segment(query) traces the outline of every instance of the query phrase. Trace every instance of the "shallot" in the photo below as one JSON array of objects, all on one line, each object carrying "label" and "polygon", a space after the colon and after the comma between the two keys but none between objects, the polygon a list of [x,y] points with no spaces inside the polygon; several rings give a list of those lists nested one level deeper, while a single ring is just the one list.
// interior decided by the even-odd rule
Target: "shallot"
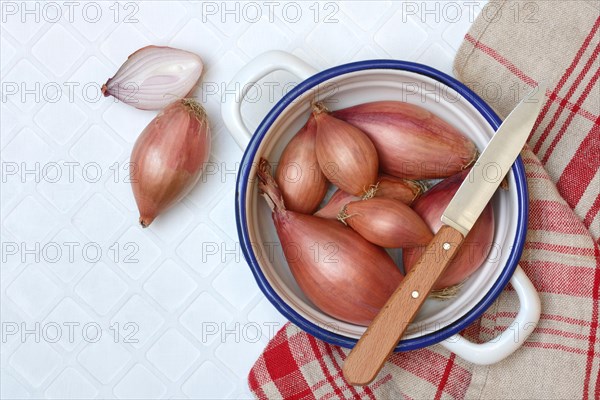
[{"label": "shallot", "polygon": [[197,182],[209,157],[211,144],[211,133],[206,114],[202,106],[192,99],[182,99],[172,103],[160,112],[148,125],[139,136],[133,148],[131,156],[131,179],[133,192],[140,214],[139,221],[142,227],[148,227],[158,214],[183,198]]},{"label": "shallot", "polygon": [[286,209],[281,193],[270,173],[270,165],[262,158],[258,168],[259,188],[272,210],[272,218],[287,261],[292,274],[305,295],[322,311],[340,320],[360,325],[368,325],[377,314],[404,277],[385,250],[367,241],[351,229],[336,221],[298,213]]},{"label": "shallot", "polygon": [[343,209],[338,218],[351,227],[367,240],[382,247],[393,248],[406,248],[423,246],[429,243],[433,237],[432,233],[420,216],[413,211],[410,207],[399,201],[387,198],[372,198],[367,200],[361,200],[348,203]]},{"label": "shallot", "polygon": [[474,162],[477,156],[477,150],[474,143],[461,134],[456,128],[424,108],[413,104],[396,101],[379,101],[358,105],[333,112],[332,115],[357,127],[369,137],[377,150],[381,170],[396,177],[412,179],[427,179],[448,177],[464,169]]},{"label": "shallot", "polygon": [[308,214],[312,214],[317,208],[323,199],[327,191],[328,183],[319,166],[315,150],[317,129],[315,118],[311,115],[305,125],[291,140],[287,145],[282,154],[277,168],[275,177],[288,210]]},{"label": "shallot", "polygon": [[316,103],[313,107],[313,113],[317,126],[316,151],[318,162],[327,179],[346,192],[358,196],[362,196],[376,183],[378,172],[378,156],[375,147],[367,135],[357,128],[343,121],[332,116],[322,103]]},{"label": "shallot", "polygon": [[111,95],[123,102],[142,110],[159,110],[176,100],[184,97],[189,94],[200,78],[203,68],[203,63],[199,56],[191,52],[169,47],[151,45],[142,48],[131,54],[114,76],[103,85],[102,92],[105,96]]},{"label": "shallot", "polygon": [[[488,203],[484,210],[466,237],[457,254],[433,288],[439,290],[461,283],[482,265],[493,245],[494,227],[494,217],[492,205]],[[413,204],[413,208],[416,213],[421,216],[431,231],[436,232],[442,227],[441,215],[467,175],[470,170],[466,170],[442,181],[429,190]],[[403,250],[403,263],[406,273],[412,268],[424,251],[424,247]]]}]

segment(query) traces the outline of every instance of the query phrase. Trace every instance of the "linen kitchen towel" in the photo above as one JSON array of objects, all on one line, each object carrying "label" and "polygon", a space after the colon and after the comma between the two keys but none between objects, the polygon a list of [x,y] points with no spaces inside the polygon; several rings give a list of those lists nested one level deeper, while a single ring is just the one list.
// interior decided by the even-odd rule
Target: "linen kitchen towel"
[{"label": "linen kitchen towel", "polygon": [[597,81],[600,76],[600,16],[600,1],[491,1],[465,38],[455,60],[455,75],[488,102],[502,119],[540,79],[548,85],[547,101],[529,140],[530,147],[542,163],[563,197],[596,239],[600,236],[600,88]]},{"label": "linen kitchen towel", "polygon": [[[455,61],[455,74],[488,102],[503,118],[541,79],[547,84],[546,102],[527,146],[521,154],[525,165],[530,197],[528,235],[520,264],[534,284],[542,299],[542,314],[539,324],[522,348],[500,363],[489,366],[476,366],[462,360],[438,345],[411,352],[393,354],[374,383],[365,387],[352,387],[343,380],[341,368],[348,351],[316,339],[288,323],[271,341],[249,373],[249,387],[258,398],[328,399],[354,398],[377,399],[495,399],[499,398],[556,399],[600,399],[600,335],[598,322],[600,297],[600,251],[597,243],[600,232],[600,89],[598,84],[600,41],[600,3],[591,1],[489,1],[467,35]],[[507,329],[513,321],[519,306],[516,294],[509,286],[485,314],[461,334],[473,341],[488,341]]]}]

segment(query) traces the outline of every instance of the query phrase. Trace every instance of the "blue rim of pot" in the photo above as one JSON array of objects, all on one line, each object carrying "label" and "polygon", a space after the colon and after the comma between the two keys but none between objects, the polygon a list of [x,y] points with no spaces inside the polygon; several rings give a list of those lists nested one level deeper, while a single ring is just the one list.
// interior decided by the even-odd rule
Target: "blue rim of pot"
[{"label": "blue rim of pot", "polygon": [[[273,123],[284,110],[303,93],[332,78],[352,72],[376,69],[389,69],[409,71],[429,77],[453,89],[473,105],[495,131],[502,121],[482,99],[462,83],[448,75],[433,68],[417,63],[396,60],[378,59],[350,63],[338,66],[322,71],[303,81],[285,95],[270,111],[263,120],[252,137],[242,159],[238,175],[235,201],[237,230],[243,253],[262,292],[278,311],[301,329],[314,336],[329,343],[351,349],[358,340],[331,332],[304,318],[282,299],[271,286],[261,269],[252,247],[248,229],[245,203],[250,179],[249,175],[258,149],[264,137]],[[466,328],[486,311],[500,294],[511,278],[521,257],[526,234],[528,210],[528,196],[524,166],[520,155],[511,168],[516,185],[518,204],[517,229],[514,244],[511,249],[508,260],[497,280],[481,301],[459,319],[436,331],[419,337],[401,340],[394,350],[396,352],[413,350],[436,344]]]}]

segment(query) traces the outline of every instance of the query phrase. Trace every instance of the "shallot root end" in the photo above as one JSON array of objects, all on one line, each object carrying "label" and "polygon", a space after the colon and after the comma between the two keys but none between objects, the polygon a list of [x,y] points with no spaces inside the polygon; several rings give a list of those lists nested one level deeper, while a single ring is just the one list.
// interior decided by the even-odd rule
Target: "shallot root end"
[{"label": "shallot root end", "polygon": [[312,107],[312,111],[314,115],[318,115],[322,113],[329,113],[329,111],[328,109],[323,102],[320,101],[318,102],[313,103]]},{"label": "shallot root end", "polygon": [[369,189],[365,190],[365,194],[362,196],[362,200],[367,200],[372,198],[375,197],[379,187],[379,183],[378,181],[375,185],[371,185]]},{"label": "shallot root end", "polygon": [[346,206],[344,206],[340,211],[338,214],[338,220],[345,225],[349,225],[346,222],[346,218],[350,217],[349,216],[346,212]]},{"label": "shallot root end", "polygon": [[430,293],[429,297],[436,299],[442,300],[442,301],[451,299],[457,296],[461,289],[463,285],[462,281],[461,283],[456,284],[445,288],[433,290]]},{"label": "shallot root end", "polygon": [[345,225],[347,225],[346,219],[352,216],[347,213],[347,205],[348,204],[344,205],[340,211],[337,216],[337,219]]}]

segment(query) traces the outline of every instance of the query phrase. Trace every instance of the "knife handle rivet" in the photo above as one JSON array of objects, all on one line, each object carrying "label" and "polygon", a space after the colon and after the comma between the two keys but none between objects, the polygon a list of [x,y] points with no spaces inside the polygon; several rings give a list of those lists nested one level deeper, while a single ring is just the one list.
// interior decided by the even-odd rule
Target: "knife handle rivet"
[{"label": "knife handle rivet", "polygon": [[442,246],[444,250],[449,250],[451,247],[450,243],[445,242],[444,244],[443,242],[443,246]]},{"label": "knife handle rivet", "polygon": [[419,297],[419,292],[415,290],[415,292],[414,290],[411,294],[412,298],[416,298],[415,299]]}]

